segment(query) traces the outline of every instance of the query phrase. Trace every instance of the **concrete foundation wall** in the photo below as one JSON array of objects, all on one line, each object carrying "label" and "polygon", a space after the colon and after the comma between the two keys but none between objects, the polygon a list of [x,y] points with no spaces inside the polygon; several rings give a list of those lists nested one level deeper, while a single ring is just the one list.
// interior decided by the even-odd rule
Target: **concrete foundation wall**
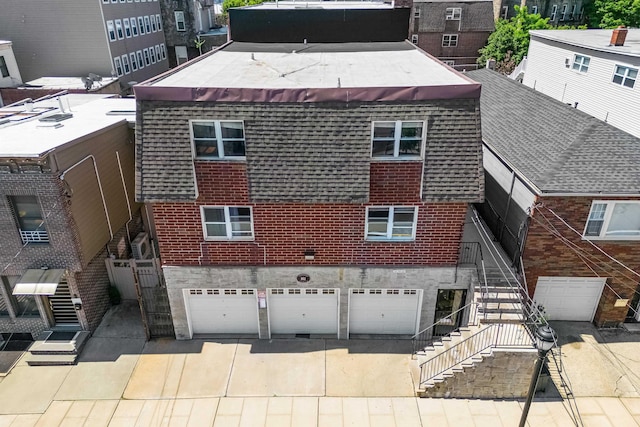
[{"label": "concrete foundation wall", "polygon": [[[240,268],[226,267],[181,267],[163,266],[175,331],[177,339],[190,339],[183,289],[214,288],[247,288],[263,291],[269,288],[340,288],[339,302],[340,308],[339,339],[347,339],[349,288],[378,288],[423,289],[420,325],[420,331],[433,323],[438,289],[469,289],[475,279],[475,269],[459,268],[456,281],[456,267],[429,267],[425,268],[385,267],[370,268],[366,267],[244,267]],[[269,339],[267,312],[268,308],[259,308],[260,338]],[[299,283],[296,279],[299,274],[307,274],[311,279],[305,283]]]},{"label": "concrete foundation wall", "polygon": [[504,398],[522,398],[526,397],[537,357],[537,350],[513,350],[495,349],[492,356],[486,357],[480,362],[469,368],[465,368],[464,372],[458,373],[424,392],[421,397],[446,398],[485,398],[489,399]]}]

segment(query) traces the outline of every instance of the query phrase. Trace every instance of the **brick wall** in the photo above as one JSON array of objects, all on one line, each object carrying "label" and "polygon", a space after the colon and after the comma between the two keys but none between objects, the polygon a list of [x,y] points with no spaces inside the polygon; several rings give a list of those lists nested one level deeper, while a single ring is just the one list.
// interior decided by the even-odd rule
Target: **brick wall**
[{"label": "brick wall", "polygon": [[478,50],[485,46],[491,32],[462,32],[454,31],[446,34],[458,34],[458,43],[456,47],[442,47],[442,35],[445,33],[423,32],[418,32],[418,46],[430,54],[439,58],[473,58],[477,59],[479,57]]},{"label": "brick wall", "polygon": [[[249,203],[246,164],[236,162],[196,162],[196,173],[200,195],[196,203],[159,203],[152,206],[162,258],[165,265],[246,265],[263,264],[265,259],[267,265],[292,265],[296,264],[325,265],[357,264],[362,265],[455,265],[467,207],[467,203],[422,203],[419,198],[422,162],[374,162],[371,166],[370,202],[366,204],[355,204]],[[365,206],[384,205],[418,206],[417,236],[414,242],[378,242],[364,241]],[[200,212],[200,205],[253,206],[255,242],[204,242]],[[315,261],[304,261],[304,249],[315,249]]]},{"label": "brick wall", "polygon": [[[539,276],[591,277],[608,277],[594,320],[597,325],[623,322],[629,307],[613,307],[618,298],[616,294],[631,300],[638,287],[639,278],[609,259],[556,218],[542,206],[540,212],[534,211],[529,229],[523,258],[530,295],[533,296],[536,284]],[[593,199],[589,197],[545,197],[540,200],[544,205],[552,210],[580,233],[583,232]],[[640,243],[636,241],[610,241],[594,240],[592,242],[607,253],[635,271],[640,273],[640,258],[638,254]],[[552,226],[572,245],[582,252],[591,261],[586,262],[558,238],[554,237],[543,225]],[[620,198],[607,198],[605,200],[620,200]]]}]

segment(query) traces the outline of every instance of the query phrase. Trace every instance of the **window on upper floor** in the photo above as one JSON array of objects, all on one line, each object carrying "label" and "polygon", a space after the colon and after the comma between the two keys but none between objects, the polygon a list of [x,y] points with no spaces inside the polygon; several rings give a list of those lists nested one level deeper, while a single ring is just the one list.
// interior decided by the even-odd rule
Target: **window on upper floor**
[{"label": "window on upper floor", "polygon": [[130,20],[131,27],[132,33],[133,36],[136,37],[139,35],[138,30],[137,19],[134,17],[133,16]]},{"label": "window on upper floor", "polygon": [[9,73],[8,67],[5,60],[4,56],[0,56],[0,75],[2,78],[9,77],[10,74]]},{"label": "window on upper floor", "polygon": [[163,42],[160,46],[160,48],[161,56],[163,60],[166,59],[166,48]]},{"label": "window on upper floor", "polygon": [[150,18],[151,24],[151,28],[153,32],[156,32],[157,30],[156,17],[155,15],[151,15]]},{"label": "window on upper floor", "polygon": [[418,43],[418,35],[416,34],[412,34],[411,37],[411,41],[412,43],[417,45]]},{"label": "window on upper floor", "polygon": [[129,54],[131,63],[132,71],[137,71],[138,69],[136,54],[135,53],[131,53]]},{"label": "window on upper floor", "polygon": [[461,19],[461,15],[462,9],[460,8],[454,7],[452,8],[446,8],[446,14],[445,12],[446,20],[459,20]]},{"label": "window on upper floor", "polygon": [[590,57],[575,54],[574,57],[571,69],[582,73],[586,73],[588,70],[590,62]]},{"label": "window on upper floor", "polygon": [[568,19],[571,20],[575,20],[577,17],[577,6],[575,3],[572,7],[571,13],[569,15]]},{"label": "window on upper floor", "polygon": [[424,138],[423,128],[425,123],[421,121],[379,121],[372,124],[372,157],[377,158],[420,158],[421,156]]},{"label": "window on upper floor", "polygon": [[218,206],[214,207],[208,206],[202,206],[201,211],[203,230],[205,240],[253,240],[254,236],[252,214],[252,207],[238,207]]},{"label": "window on upper floor", "polygon": [[113,21],[106,21],[108,36],[110,41],[116,41],[117,39],[116,35],[115,28]]},{"label": "window on upper floor", "polygon": [[245,159],[245,149],[244,126],[242,121],[219,121],[191,120],[190,125],[191,137],[193,145],[194,157],[200,159]]},{"label": "window on upper floor", "polygon": [[126,54],[122,55],[122,62],[123,66],[124,74],[130,74],[131,71],[130,66],[128,56],[129,55]]},{"label": "window on upper floor", "polygon": [[567,4],[563,4],[562,7],[560,17],[560,21],[564,21],[566,18],[568,5]]},{"label": "window on upper floor", "polygon": [[145,30],[147,34],[151,33],[151,29],[150,18],[149,16],[144,16]]},{"label": "window on upper floor", "polygon": [[558,7],[557,5],[553,5],[550,17],[550,21],[555,21],[557,16],[557,11]]},{"label": "window on upper floor", "polygon": [[145,30],[144,21],[143,17],[138,17],[137,19],[138,21],[138,25],[141,36],[145,34]]},{"label": "window on upper floor", "polygon": [[144,60],[146,66],[150,66],[151,64],[149,53],[149,52],[148,48],[144,48],[146,49],[143,49],[144,58],[145,62]]},{"label": "window on upper floor", "polygon": [[591,208],[583,234],[586,239],[621,240],[633,240],[640,239],[640,201],[594,201]]},{"label": "window on upper floor", "polygon": [[456,47],[458,42],[458,35],[456,34],[444,34],[442,37],[442,47]]},{"label": "window on upper floor", "polygon": [[124,34],[121,20],[120,19],[116,19],[115,22],[116,31],[118,39],[122,39],[124,38]]},{"label": "window on upper floor", "polygon": [[159,45],[155,45],[155,50],[158,63],[159,62],[162,60],[161,55],[160,47]]},{"label": "window on upper floor", "polygon": [[156,16],[157,25],[158,27],[158,31],[162,31],[162,22],[161,17],[158,13]]},{"label": "window on upper floor", "polygon": [[123,20],[124,30],[126,38],[131,38],[132,36],[129,18],[124,18]]},{"label": "window on upper floor", "polygon": [[414,240],[416,232],[417,212],[417,207],[366,207],[366,226],[365,235],[367,240]]},{"label": "window on upper floor", "polygon": [[183,11],[175,11],[174,14],[175,15],[176,29],[178,31],[186,31],[185,17]]},{"label": "window on upper floor", "polygon": [[114,63],[114,69],[117,76],[119,77],[123,76],[123,72],[122,65],[121,61],[119,57],[117,57],[113,59]]},{"label": "window on upper floor", "polygon": [[38,243],[48,243],[49,239],[39,202],[37,196],[10,196],[9,201],[14,213],[18,229],[23,243],[27,243],[31,242]]},{"label": "window on upper floor", "polygon": [[139,51],[136,51],[136,55],[138,64],[138,66],[140,69],[144,68],[145,65],[144,64],[143,54],[141,50],[137,50]]},{"label": "window on upper floor", "polygon": [[155,51],[153,46],[152,45],[149,49],[150,59],[151,57],[151,63],[154,64],[156,63],[156,58]]},{"label": "window on upper floor", "polygon": [[613,83],[631,88],[633,88],[638,74],[638,69],[626,66],[616,65],[615,67],[614,74],[612,80]]}]

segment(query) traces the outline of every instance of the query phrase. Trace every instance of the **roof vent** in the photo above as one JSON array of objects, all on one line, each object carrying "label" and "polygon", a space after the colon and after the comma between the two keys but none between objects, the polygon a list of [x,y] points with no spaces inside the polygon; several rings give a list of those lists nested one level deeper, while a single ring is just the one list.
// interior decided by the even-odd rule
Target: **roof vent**
[{"label": "roof vent", "polygon": [[61,114],[55,114],[50,116],[44,117],[39,119],[40,122],[58,122],[66,120],[73,117],[73,114],[69,113],[63,113]]},{"label": "roof vent", "polygon": [[613,30],[612,36],[611,38],[610,45],[615,46],[623,46],[625,42],[628,31],[624,26],[619,26],[618,28]]}]

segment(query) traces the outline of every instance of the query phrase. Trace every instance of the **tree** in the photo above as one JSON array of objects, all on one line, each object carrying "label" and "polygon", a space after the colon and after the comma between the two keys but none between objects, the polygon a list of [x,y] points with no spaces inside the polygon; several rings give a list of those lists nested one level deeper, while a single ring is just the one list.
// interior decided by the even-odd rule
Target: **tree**
[{"label": "tree", "polygon": [[223,8],[223,14],[225,14],[226,15],[229,8],[241,7],[246,6],[254,5],[263,3],[266,0],[224,0],[222,8]]},{"label": "tree", "polygon": [[516,15],[509,20],[499,19],[496,23],[496,30],[490,35],[486,46],[479,50],[480,56],[478,60],[478,64],[485,64],[487,60],[492,59],[496,60],[496,68],[506,74],[512,71],[513,69],[523,58],[527,54],[529,45],[529,30],[551,29],[552,27],[548,22],[548,18],[543,18],[538,14],[529,14],[526,7],[515,6],[516,11]]},{"label": "tree", "polygon": [[589,26],[593,28],[615,28],[621,25],[629,27],[640,27],[640,0],[594,0],[585,6],[585,12],[588,18]]}]

